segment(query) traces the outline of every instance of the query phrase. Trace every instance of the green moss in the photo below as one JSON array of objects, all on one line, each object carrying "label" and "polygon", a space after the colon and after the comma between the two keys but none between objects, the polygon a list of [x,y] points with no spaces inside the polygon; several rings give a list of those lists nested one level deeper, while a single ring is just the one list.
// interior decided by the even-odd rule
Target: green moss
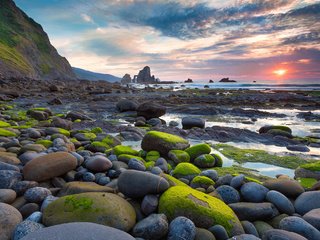
[{"label": "green moss", "polygon": [[21,125],[17,126],[13,126],[10,128],[17,129],[25,129],[32,128],[32,126],[30,125]]},{"label": "green moss", "polygon": [[114,154],[118,156],[121,155],[126,154],[131,155],[138,156],[139,152],[138,151],[133,149],[129,146],[117,145],[119,146],[117,146],[113,148]]},{"label": "green moss", "polygon": [[275,130],[279,130],[292,134],[292,130],[288,127],[286,126],[276,125],[271,127],[273,128],[271,129]]},{"label": "green moss", "polygon": [[70,137],[70,131],[67,130],[62,128],[58,128],[60,134],[64,135],[68,137]]},{"label": "green moss", "polygon": [[320,171],[320,161],[317,161],[313,163],[304,164],[300,166],[301,168],[312,171]]},{"label": "green moss", "polygon": [[51,147],[53,144],[54,143],[50,140],[38,140],[37,139],[36,144],[40,144],[46,147],[47,148]]},{"label": "green moss", "polygon": [[0,136],[9,137],[16,137],[17,135],[17,134],[9,130],[5,130],[7,129],[0,128]]},{"label": "green moss", "polygon": [[185,150],[189,155],[191,159],[192,160],[193,160],[197,157],[203,154],[209,154],[211,152],[211,148],[210,145],[203,143],[199,144],[197,144],[188,148]]},{"label": "green moss", "polygon": [[[169,182],[170,186],[184,186],[188,187],[188,185],[172,176],[164,173],[163,173],[159,175],[163,177]],[[148,164],[147,162],[146,164]]]},{"label": "green moss", "polygon": [[76,197],[71,195],[72,196],[68,196],[65,198],[64,205],[69,209],[70,206],[72,208],[71,211],[82,209],[82,210],[86,210],[91,209],[93,204],[93,200],[89,198],[85,197],[81,197],[77,198]]},{"label": "green moss", "polygon": [[157,138],[161,139],[166,142],[173,143],[177,143],[179,142],[187,144],[188,142],[188,141],[176,135],[171,134],[163,132],[155,131],[150,131],[146,134],[148,135]]},{"label": "green moss", "polygon": [[84,137],[90,140],[92,140],[96,138],[97,137],[96,134],[89,132],[85,133],[83,133]]},{"label": "green moss", "polygon": [[262,150],[248,149],[242,149],[225,144],[217,144],[212,146],[219,151],[225,156],[229,158],[234,160],[239,163],[252,162],[259,162],[269,164],[286,168],[294,169],[303,164],[307,162],[314,162],[317,160],[309,160],[296,156],[280,156],[274,155]]},{"label": "green moss", "polygon": [[152,161],[155,162],[159,157],[160,159],[160,153],[157,151],[149,151],[146,156],[146,161],[148,162]]},{"label": "green moss", "polygon": [[196,184],[203,184],[208,186],[213,185],[214,185],[214,181],[211,179],[205,176],[197,176],[194,178],[193,179],[191,183]]},{"label": "green moss", "polygon": [[293,137],[292,136],[290,132],[289,134],[289,132],[278,129],[272,129],[270,130],[266,133],[276,136],[280,135],[278,136],[283,136],[289,138]]},{"label": "green moss", "polygon": [[26,112],[26,111],[17,110],[15,109],[10,109],[12,110],[7,110],[3,112],[5,114],[10,116],[11,120],[19,122],[20,121],[24,121],[28,119]]},{"label": "green moss", "polygon": [[170,151],[169,151],[168,155],[171,160],[172,160],[177,164],[183,162],[190,162],[190,156],[186,151],[180,150],[172,150]]},{"label": "green moss", "polygon": [[61,118],[63,118],[65,117],[65,114],[61,113],[57,114],[54,115]]},{"label": "green moss", "polygon": [[6,122],[0,120],[0,128],[9,127],[10,127],[10,124]]},{"label": "green moss", "polygon": [[81,121],[81,119],[78,119],[74,120],[74,123],[80,123]]},{"label": "green moss", "polygon": [[144,159],[138,156],[127,154],[122,154],[118,156],[118,160],[121,161],[128,163],[130,159],[132,159],[133,158],[138,160],[144,163],[145,163]]},{"label": "green moss", "polygon": [[179,163],[173,171],[173,176],[180,178],[186,176],[192,175],[196,175],[200,174],[201,170],[192,164],[190,163]]},{"label": "green moss", "polygon": [[114,138],[110,135],[107,136],[101,141],[111,146],[113,146],[115,143]]},{"label": "green moss", "polygon": [[303,187],[307,189],[312,187],[314,184],[318,182],[316,179],[312,178],[298,178],[297,180],[301,185]]},{"label": "green moss", "polygon": [[215,167],[222,167],[223,165],[223,161],[221,157],[217,154],[211,154],[215,159]]},{"label": "green moss", "polygon": [[150,168],[154,167],[155,163],[154,161],[151,161],[147,162],[144,164],[147,170],[148,169],[152,169]]},{"label": "green moss", "polygon": [[27,111],[29,112],[26,113],[33,111],[49,111],[47,108],[43,107],[36,107],[38,108],[33,108]]},{"label": "green moss", "polygon": [[110,147],[107,143],[96,141],[95,141],[91,143],[92,146],[97,147],[103,147],[107,149],[111,148]]},{"label": "green moss", "polygon": [[92,129],[91,128],[91,132],[96,134],[103,133],[103,131],[100,127],[96,127]]},{"label": "green moss", "polygon": [[227,231],[231,235],[235,235],[235,225],[241,226],[238,219],[233,211],[222,201],[207,194],[200,192],[189,187],[181,186],[176,186],[170,188],[165,192],[161,195],[159,203],[159,213],[163,213],[167,216],[170,221],[179,216],[184,216],[188,218],[194,222],[197,227],[209,228],[211,226],[218,224],[223,226]]}]

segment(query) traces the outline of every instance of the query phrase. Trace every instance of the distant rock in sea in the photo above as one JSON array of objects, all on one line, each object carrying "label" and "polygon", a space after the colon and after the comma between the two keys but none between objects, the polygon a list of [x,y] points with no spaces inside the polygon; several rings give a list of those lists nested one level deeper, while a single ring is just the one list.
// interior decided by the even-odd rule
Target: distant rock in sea
[{"label": "distant rock in sea", "polygon": [[135,75],[133,81],[133,82],[138,83],[157,83],[155,82],[160,81],[157,77],[157,80],[153,74],[151,77],[151,71],[149,66],[145,66],[142,70],[139,71],[138,75]]},{"label": "distant rock in sea", "polygon": [[223,78],[218,82],[229,83],[236,82],[238,82],[234,80],[230,80],[229,78]]},{"label": "distant rock in sea", "polygon": [[131,74],[125,74],[121,80],[121,84],[125,84],[132,83],[132,79],[130,75]]},{"label": "distant rock in sea", "polygon": [[193,83],[193,80],[189,78],[183,82],[187,83]]},{"label": "distant rock in sea", "polygon": [[213,83],[215,82],[211,79],[210,78],[209,83]]}]

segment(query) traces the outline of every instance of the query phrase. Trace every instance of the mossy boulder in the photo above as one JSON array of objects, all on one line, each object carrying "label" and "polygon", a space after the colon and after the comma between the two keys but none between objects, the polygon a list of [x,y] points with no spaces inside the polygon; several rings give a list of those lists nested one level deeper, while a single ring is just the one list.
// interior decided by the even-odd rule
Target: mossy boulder
[{"label": "mossy boulder", "polygon": [[166,179],[170,185],[170,187],[175,186],[188,186],[188,185],[179,180],[172,176],[164,173],[160,174],[160,176]]},{"label": "mossy boulder", "polygon": [[155,162],[159,157],[160,159],[160,153],[157,151],[149,151],[146,156],[146,158],[145,158],[147,162],[151,162],[149,161]]},{"label": "mossy boulder", "polygon": [[87,132],[82,132],[75,134],[74,137],[75,138],[80,141],[86,141],[93,140],[97,137],[95,133]]},{"label": "mossy boulder", "polygon": [[60,198],[48,205],[43,212],[43,221],[44,225],[49,226],[72,222],[90,222],[113,227],[127,232],[136,224],[136,214],[134,209],[131,204],[124,199],[115,194],[98,192],[96,193],[90,192],[92,193],[84,193],[66,196]]},{"label": "mossy boulder", "polygon": [[144,137],[141,144],[142,149],[146,151],[150,151],[154,150],[159,152],[162,156],[167,156],[168,152],[171,150],[183,150],[189,147],[190,145],[188,141],[178,136],[167,133],[155,131],[149,131]]},{"label": "mossy boulder", "polygon": [[275,136],[281,136],[289,138],[293,138],[292,137],[291,133],[289,133],[286,131],[285,131],[278,129],[272,129],[267,132],[267,133],[272,135]]},{"label": "mossy boulder", "polygon": [[0,128],[0,136],[7,137],[15,137],[18,135],[14,132],[6,129]]},{"label": "mossy boulder", "polygon": [[191,185],[193,188],[197,188],[199,187],[207,189],[210,186],[215,184],[215,182],[211,179],[209,177],[203,176],[197,176],[191,181]]},{"label": "mossy boulder", "polygon": [[170,187],[166,192],[161,195],[159,203],[159,213],[164,213],[170,221],[179,216],[184,216],[192,220],[197,227],[208,228],[214,225],[222,225],[226,229],[230,236],[238,235],[244,233],[244,231],[239,220],[233,211],[222,201],[207,194],[200,192],[189,187],[181,186]]},{"label": "mossy boulder", "polygon": [[202,168],[207,168],[214,167],[215,165],[215,160],[214,156],[213,156],[209,154],[203,154],[199,156],[194,159],[194,163],[197,167]]},{"label": "mossy boulder", "polygon": [[194,165],[190,163],[179,163],[173,171],[173,176],[177,178],[185,178],[190,180],[192,179],[196,176],[200,174],[201,170]]},{"label": "mossy boulder", "polygon": [[290,135],[292,134],[292,130],[289,127],[280,125],[266,125],[268,126],[264,126],[259,129],[259,132],[260,134],[267,133],[271,130],[278,130],[286,132],[290,134]]},{"label": "mossy boulder", "polygon": [[129,146],[125,146],[120,145],[116,146],[113,149],[114,154],[118,156],[124,154],[132,155],[137,156],[138,156],[139,152],[138,151],[133,149]]},{"label": "mossy boulder", "polygon": [[106,143],[98,141],[93,141],[92,143],[86,146],[86,150],[87,149],[93,152],[104,152],[112,147],[109,147],[111,146]]},{"label": "mossy boulder", "polygon": [[53,144],[54,143],[50,140],[40,139],[42,140],[38,140],[37,139],[36,144],[40,144],[47,148],[51,147]]},{"label": "mossy boulder", "polygon": [[186,149],[185,151],[189,154],[191,161],[192,161],[199,156],[205,154],[209,154],[211,152],[211,148],[210,145],[203,143],[199,144],[197,144]]},{"label": "mossy boulder", "polygon": [[316,161],[318,162],[312,163],[304,164],[299,167],[295,170],[295,177],[298,178],[313,178],[319,180],[320,180],[320,161]]},{"label": "mossy boulder", "polygon": [[8,127],[12,126],[8,123],[0,120],[0,128]]},{"label": "mossy boulder", "polygon": [[182,162],[190,162],[190,156],[186,151],[180,150],[172,150],[170,151],[169,151],[168,155],[169,159],[170,159],[176,163],[177,164],[181,163]]}]

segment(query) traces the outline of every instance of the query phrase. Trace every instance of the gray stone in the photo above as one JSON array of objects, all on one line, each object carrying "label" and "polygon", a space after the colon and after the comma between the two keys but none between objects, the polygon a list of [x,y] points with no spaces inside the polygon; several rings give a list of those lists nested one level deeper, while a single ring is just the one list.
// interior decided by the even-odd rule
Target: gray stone
[{"label": "gray stone", "polygon": [[42,212],[38,211],[37,211],[33,213],[28,217],[25,219],[27,220],[38,223],[40,223],[42,219]]},{"label": "gray stone", "polygon": [[219,177],[218,178],[218,174],[216,170],[210,169],[209,169],[202,171],[200,174],[200,176],[205,176],[213,180],[213,181],[217,181]]},{"label": "gray stone", "polygon": [[143,199],[141,205],[141,210],[144,214],[148,216],[149,215],[157,210],[159,202],[157,195],[153,195],[149,194],[151,195],[146,195]]},{"label": "gray stone", "polygon": [[314,209],[306,213],[303,217],[303,219],[309,223],[320,231],[320,208],[316,208],[318,209]]},{"label": "gray stone", "polygon": [[289,145],[288,144],[287,149],[291,151],[304,152],[309,152],[310,150],[307,146],[303,145]]},{"label": "gray stone", "polygon": [[242,202],[238,202],[240,203],[235,203],[229,204],[229,205],[236,214],[241,221],[244,220],[252,221],[261,220],[265,220],[270,219],[279,214],[277,210],[272,203],[258,203]]},{"label": "gray stone", "polygon": [[254,182],[250,182],[248,183],[244,183],[246,184],[242,185],[241,190],[240,188],[241,195],[245,201],[252,202],[263,202],[269,190],[265,187],[260,184]]},{"label": "gray stone", "polygon": [[161,239],[167,235],[168,229],[168,221],[166,215],[162,214],[153,214],[137,223],[134,227],[132,231],[133,232],[133,236],[138,237],[140,237],[146,239],[156,239],[154,240]]},{"label": "gray stone", "polygon": [[49,189],[41,187],[34,187],[29,189],[25,192],[24,197],[28,202],[35,203],[41,203],[47,196],[51,195],[51,191]]},{"label": "gray stone", "polygon": [[141,104],[140,104],[137,109],[137,112],[138,116],[142,116],[146,118],[147,120],[153,118],[158,118],[165,114],[166,112],[166,107],[163,106],[153,102],[146,102]]},{"label": "gray stone", "polygon": [[143,164],[144,163],[134,158],[133,158],[129,160],[128,165],[129,169],[131,169],[139,171],[145,171],[146,169],[145,165]]},{"label": "gray stone", "polygon": [[292,203],[286,196],[279,192],[274,190],[272,190],[267,193],[266,200],[274,204],[281,213],[285,213],[289,215],[292,215],[295,211],[295,209]]},{"label": "gray stone", "polygon": [[12,240],[19,240],[23,238],[25,236],[31,233],[39,230],[40,229],[44,228],[44,225],[32,221],[26,220],[17,225],[13,234],[13,236]]},{"label": "gray stone", "polygon": [[185,217],[177,217],[170,223],[169,228],[168,240],[177,240],[181,239],[186,240],[194,240],[194,239],[196,235],[196,228],[193,222],[189,219]]},{"label": "gray stone", "polygon": [[254,235],[248,234],[240,234],[242,235],[232,236],[234,237],[227,239],[230,240],[262,240]]},{"label": "gray stone", "polygon": [[19,167],[8,163],[2,162],[0,160],[0,170],[8,170],[20,172],[20,171]]},{"label": "gray stone", "polygon": [[262,240],[307,240],[306,238],[296,233],[283,230],[279,229],[271,229],[273,230],[269,230],[263,235]]},{"label": "gray stone", "polygon": [[238,191],[232,187],[227,185],[223,185],[221,186],[220,186],[215,190],[221,197],[226,204],[235,203],[240,201],[240,195]]},{"label": "gray stone", "polygon": [[41,212],[43,212],[49,204],[53,202],[59,198],[51,195],[50,195],[46,197],[42,203],[41,208]]},{"label": "gray stone", "polygon": [[136,239],[123,231],[110,227],[93,223],[77,222],[72,222],[74,223],[69,223],[57,225],[46,228],[40,229],[39,231],[31,233],[21,239],[24,240],[44,240],[42,239],[59,240],[65,239],[72,240],[86,240],[90,239],[99,240],[105,240],[106,238],[114,240],[134,240]]},{"label": "gray stone", "polygon": [[310,224],[303,219],[302,218],[291,216],[293,217],[288,217],[281,220],[280,224],[280,228],[287,231],[296,233],[303,236],[309,240],[319,240],[320,238],[320,232]]},{"label": "gray stone", "polygon": [[95,156],[94,156],[86,160],[85,164],[87,168],[91,171],[96,172],[104,172],[111,168],[112,166],[112,162],[107,158],[103,156],[99,155]]},{"label": "gray stone", "polygon": [[318,208],[320,208],[320,200],[319,202],[320,196],[320,191],[311,191],[303,193],[295,200],[294,206],[296,210],[296,212],[300,214],[301,215],[303,215],[311,210]]},{"label": "gray stone", "polygon": [[182,125],[183,129],[190,129],[194,127],[200,128],[204,128],[205,126],[205,120],[201,118],[189,117],[186,117],[182,118]]},{"label": "gray stone", "polygon": [[16,171],[8,170],[0,170],[0,189],[9,189],[13,187],[13,185],[22,180],[22,174]]},{"label": "gray stone", "polygon": [[0,189],[0,202],[9,204],[13,202],[16,198],[16,192],[10,189]]},{"label": "gray stone", "polygon": [[244,182],[245,178],[246,177],[242,174],[239,175],[234,177],[233,177],[230,183],[230,187],[231,186],[236,189],[240,188]]},{"label": "gray stone", "polygon": [[219,225],[215,225],[211,227],[208,230],[212,233],[213,233],[216,239],[227,240],[229,238],[228,234],[226,230],[223,226]]},{"label": "gray stone", "polygon": [[241,223],[246,234],[250,234],[255,236],[258,237],[259,237],[259,235],[253,223],[252,223],[248,221],[241,221]]},{"label": "gray stone", "polygon": [[12,188],[17,194],[19,196],[23,195],[27,190],[31,188],[39,186],[38,185],[38,183],[34,181],[20,181],[16,183]]}]

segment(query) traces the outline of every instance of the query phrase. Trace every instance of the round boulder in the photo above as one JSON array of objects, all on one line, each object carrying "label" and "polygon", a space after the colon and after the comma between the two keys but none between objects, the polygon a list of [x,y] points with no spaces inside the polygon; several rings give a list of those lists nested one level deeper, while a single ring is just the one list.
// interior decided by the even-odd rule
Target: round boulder
[{"label": "round boulder", "polygon": [[158,118],[162,116],[166,113],[166,107],[160,105],[156,103],[150,102],[147,102],[140,104],[137,109],[137,115],[145,117],[147,120],[153,118]]},{"label": "round boulder", "polygon": [[96,172],[104,172],[111,168],[112,166],[112,162],[107,158],[103,156],[99,155],[91,157],[90,158],[86,160],[85,164],[87,168],[91,171]]},{"label": "round boulder", "polygon": [[260,184],[254,182],[251,182],[243,184],[240,190],[241,194],[245,201],[250,202],[263,202],[269,190],[265,187]]},{"label": "round boulder", "polygon": [[311,210],[318,208],[320,208],[320,200],[319,202],[320,196],[320,191],[310,191],[302,194],[295,200],[294,206],[296,210],[296,212],[300,214],[301,215],[303,215]]},{"label": "round boulder", "polygon": [[116,109],[117,107],[118,111],[122,112],[131,111],[136,111],[136,110],[138,106],[138,104],[133,100],[126,99],[121,99],[116,105]]},{"label": "round boulder", "polygon": [[12,234],[17,225],[22,221],[22,217],[19,211],[15,208],[10,205],[4,203],[0,203],[0,239],[3,240],[7,240],[11,239]]},{"label": "round boulder", "polygon": [[194,240],[196,235],[196,228],[193,222],[189,219],[185,217],[181,216],[176,218],[170,223],[169,227],[169,231],[168,240],[184,239],[185,240]]}]

